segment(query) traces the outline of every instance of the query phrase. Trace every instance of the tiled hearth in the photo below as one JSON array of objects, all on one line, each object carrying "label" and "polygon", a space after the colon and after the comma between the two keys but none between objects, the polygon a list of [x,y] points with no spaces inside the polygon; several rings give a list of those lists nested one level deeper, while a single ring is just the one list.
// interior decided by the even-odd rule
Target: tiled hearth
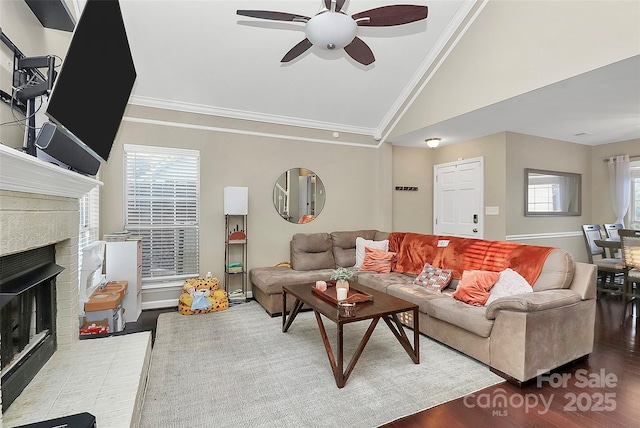
[{"label": "tiled hearth", "polygon": [[77,341],[68,348],[58,350],[3,416],[4,427],[8,428],[83,412],[88,412],[95,416],[99,428],[123,428],[137,425],[139,418],[151,350],[150,332],[96,339]]},{"label": "tiled hearth", "polygon": [[78,198],[101,182],[44,162],[0,144],[0,256],[48,245],[55,245],[56,263],[65,269],[56,279],[57,301],[57,338],[58,350],[0,419],[0,426],[10,427],[85,411],[96,415],[100,428],[135,426],[141,405],[149,360],[151,338],[149,332],[123,336],[79,341],[78,336],[78,255],[79,211]]}]

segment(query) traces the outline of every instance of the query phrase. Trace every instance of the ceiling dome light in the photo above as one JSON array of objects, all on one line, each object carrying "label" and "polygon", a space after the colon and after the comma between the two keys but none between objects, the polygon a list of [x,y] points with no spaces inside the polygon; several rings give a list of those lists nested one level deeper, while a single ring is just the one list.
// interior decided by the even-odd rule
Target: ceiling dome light
[{"label": "ceiling dome light", "polygon": [[438,147],[441,141],[441,138],[430,138],[425,140],[426,143],[429,148],[434,148]]},{"label": "ceiling dome light", "polygon": [[351,43],[355,37],[357,29],[357,23],[351,18],[343,13],[327,11],[319,14],[311,18],[307,23],[305,29],[305,34],[307,38],[313,45],[330,50],[343,48]]}]

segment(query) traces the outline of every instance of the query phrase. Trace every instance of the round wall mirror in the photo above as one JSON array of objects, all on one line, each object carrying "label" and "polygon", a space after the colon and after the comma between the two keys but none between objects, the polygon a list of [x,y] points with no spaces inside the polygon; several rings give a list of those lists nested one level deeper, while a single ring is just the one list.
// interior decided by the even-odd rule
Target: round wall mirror
[{"label": "round wall mirror", "polygon": [[276,182],[273,189],[273,200],[276,211],[280,217],[292,223],[303,224],[314,220],[321,212],[326,199],[325,188],[321,180],[313,171],[303,168],[292,168],[281,175]]}]

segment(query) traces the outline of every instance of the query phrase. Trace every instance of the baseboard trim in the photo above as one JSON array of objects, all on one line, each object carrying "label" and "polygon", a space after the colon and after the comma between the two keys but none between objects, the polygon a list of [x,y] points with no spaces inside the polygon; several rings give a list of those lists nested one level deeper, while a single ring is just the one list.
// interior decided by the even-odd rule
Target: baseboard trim
[{"label": "baseboard trim", "polygon": [[165,300],[158,300],[146,302],[142,302],[142,310],[155,309],[167,308],[172,307],[178,307],[178,299],[167,299]]}]

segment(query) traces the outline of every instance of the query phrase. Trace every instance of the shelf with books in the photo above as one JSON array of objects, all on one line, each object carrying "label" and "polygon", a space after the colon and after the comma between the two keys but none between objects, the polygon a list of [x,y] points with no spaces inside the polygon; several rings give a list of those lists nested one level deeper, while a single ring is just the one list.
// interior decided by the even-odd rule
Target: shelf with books
[{"label": "shelf with books", "polygon": [[246,301],[248,277],[247,276],[247,215],[233,215],[227,214],[225,217],[225,261],[224,270],[225,276],[224,287],[229,295],[230,301]]}]

